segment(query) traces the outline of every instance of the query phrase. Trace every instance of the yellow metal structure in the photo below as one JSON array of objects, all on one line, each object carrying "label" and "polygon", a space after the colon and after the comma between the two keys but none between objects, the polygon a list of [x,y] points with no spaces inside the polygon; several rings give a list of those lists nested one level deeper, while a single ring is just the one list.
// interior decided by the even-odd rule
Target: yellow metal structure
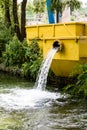
[{"label": "yellow metal structure", "polygon": [[68,23],[49,24],[45,25],[31,26],[26,26],[26,30],[27,40],[30,41],[35,38],[38,38],[39,42],[38,44],[39,44],[40,49],[44,50],[43,51],[43,57],[45,57],[50,49],[53,47],[53,43],[56,39],[57,42],[57,40],[61,42],[63,47],[62,46],[62,50],[56,53],[52,61],[51,68],[56,75],[59,76],[69,76],[70,72],[72,72],[73,68],[77,65],[81,63],[86,63],[87,61],[87,23],[83,22],[70,22]]}]

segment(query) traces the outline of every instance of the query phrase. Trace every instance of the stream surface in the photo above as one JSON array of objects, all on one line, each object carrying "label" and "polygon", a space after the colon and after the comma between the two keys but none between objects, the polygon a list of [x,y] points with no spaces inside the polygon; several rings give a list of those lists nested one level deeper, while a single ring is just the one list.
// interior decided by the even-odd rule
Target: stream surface
[{"label": "stream surface", "polygon": [[66,95],[63,95],[55,88],[51,86],[49,90],[44,90],[46,91],[39,90],[33,87],[35,83],[31,83],[25,80],[15,77],[9,76],[0,72],[0,130],[87,130],[87,102],[81,101],[72,100],[68,100]]}]

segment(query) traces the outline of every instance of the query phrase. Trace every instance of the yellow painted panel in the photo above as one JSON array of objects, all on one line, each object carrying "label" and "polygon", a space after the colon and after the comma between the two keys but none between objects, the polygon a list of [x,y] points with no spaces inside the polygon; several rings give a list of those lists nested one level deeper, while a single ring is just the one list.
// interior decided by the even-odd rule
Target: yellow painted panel
[{"label": "yellow painted panel", "polygon": [[55,60],[55,58],[52,62],[51,67],[52,71],[56,74],[54,75],[61,76],[65,76],[65,77],[67,76],[71,76],[72,71],[76,68],[76,66],[80,64],[87,63],[87,58],[82,58],[78,61],[73,61],[67,60],[69,61],[65,60],[66,61],[62,60]]},{"label": "yellow painted panel", "polygon": [[[70,60],[79,60],[79,44],[74,41],[76,40],[62,40],[63,47],[62,50],[56,53],[53,59]],[[53,40],[46,40],[43,44],[43,54],[45,58],[46,56],[49,51],[53,46]]]},{"label": "yellow painted panel", "polygon": [[[78,45],[81,47],[79,47],[79,51],[80,55],[79,53],[80,57],[87,57],[87,43],[82,42],[84,43]],[[87,40],[86,39],[86,41],[87,41]]]},{"label": "yellow painted panel", "polygon": [[27,40],[32,39],[38,37],[39,37],[38,32],[38,27],[34,26],[30,26],[26,28],[26,30]]},{"label": "yellow painted panel", "polygon": [[40,49],[43,50],[43,41],[42,40],[38,40],[38,44]]},{"label": "yellow painted panel", "polygon": [[85,36],[87,36],[87,21],[85,24]]},{"label": "yellow painted panel", "polygon": [[26,30],[27,38],[31,38],[29,39],[33,38],[38,37],[40,38],[43,37],[43,38],[47,37],[51,37],[66,36],[79,36],[86,35],[87,31],[85,24],[86,23],[73,22],[69,22],[71,23],[65,23],[51,24],[40,25],[34,26],[26,26]]},{"label": "yellow painted panel", "polygon": [[84,36],[85,34],[85,24],[77,24],[76,27],[76,36]]},{"label": "yellow painted panel", "polygon": [[61,24],[59,25],[55,25],[55,37],[58,36],[76,36],[76,27],[74,23],[74,25],[66,24]]},{"label": "yellow painted panel", "polygon": [[40,26],[38,27],[39,31],[39,38],[49,37],[53,37],[53,33],[54,29],[52,25],[47,25],[49,26]]},{"label": "yellow painted panel", "polygon": [[61,60],[53,60],[51,66],[52,71],[56,74],[54,75],[61,76],[69,76],[74,68],[78,63],[77,61],[71,61],[67,60],[69,61],[65,60],[67,61]]}]

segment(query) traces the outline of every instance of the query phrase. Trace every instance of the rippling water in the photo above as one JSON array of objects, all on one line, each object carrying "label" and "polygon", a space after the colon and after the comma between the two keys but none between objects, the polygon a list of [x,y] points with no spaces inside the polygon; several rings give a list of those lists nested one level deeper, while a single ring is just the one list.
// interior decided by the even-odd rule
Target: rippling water
[{"label": "rippling water", "polygon": [[13,77],[10,77],[6,75],[4,75],[0,73],[0,130],[87,130],[87,103],[73,100],[72,101],[68,100],[66,96],[58,92],[55,92],[55,88],[54,87],[54,92],[51,92],[51,88],[48,92],[48,90],[44,91],[33,89],[33,83],[30,83],[24,80]]}]

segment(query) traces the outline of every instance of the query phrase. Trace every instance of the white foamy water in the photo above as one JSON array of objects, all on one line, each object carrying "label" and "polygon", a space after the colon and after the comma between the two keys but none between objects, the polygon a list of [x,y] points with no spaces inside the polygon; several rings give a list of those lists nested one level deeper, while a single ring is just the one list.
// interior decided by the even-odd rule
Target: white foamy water
[{"label": "white foamy water", "polygon": [[48,53],[48,54],[44,60],[43,61],[40,68],[36,81],[35,86],[36,88],[41,90],[45,90],[46,85],[47,81],[47,78],[50,67],[52,60],[55,54],[58,50],[58,48],[52,48]]},{"label": "white foamy water", "polygon": [[8,110],[9,109],[14,109],[16,110],[21,109],[36,108],[48,105],[49,106],[51,102],[61,97],[62,95],[59,93],[54,93],[46,91],[44,91],[36,89],[32,89],[28,90],[28,89],[15,88],[13,89],[8,89],[7,94],[6,92],[1,94],[0,95],[0,107],[1,107]]}]

